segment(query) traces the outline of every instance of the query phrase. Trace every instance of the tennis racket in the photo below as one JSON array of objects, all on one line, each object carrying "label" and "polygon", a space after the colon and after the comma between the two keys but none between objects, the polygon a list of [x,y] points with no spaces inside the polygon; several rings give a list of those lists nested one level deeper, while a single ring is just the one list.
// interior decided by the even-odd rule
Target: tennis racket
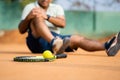
[{"label": "tennis racket", "polygon": [[56,59],[66,58],[67,56],[67,54],[57,54],[52,58],[47,59],[42,56],[19,56],[14,58],[13,60],[19,62],[51,62],[55,60]]}]

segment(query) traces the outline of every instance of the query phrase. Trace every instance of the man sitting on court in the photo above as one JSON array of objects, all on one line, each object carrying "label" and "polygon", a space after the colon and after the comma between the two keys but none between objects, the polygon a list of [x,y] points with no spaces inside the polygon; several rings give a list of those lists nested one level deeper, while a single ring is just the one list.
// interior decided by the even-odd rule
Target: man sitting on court
[{"label": "man sitting on court", "polygon": [[88,51],[95,51],[106,50],[108,56],[114,56],[119,51],[120,47],[120,32],[114,37],[107,42],[104,43],[104,44],[97,41],[91,40],[79,35],[61,35],[60,32],[59,28],[64,28],[66,23],[65,19],[64,12],[63,8],[59,5],[53,4],[50,2],[53,0],[38,0],[34,2],[27,5],[26,6],[23,11],[22,15],[22,19],[19,25],[19,30],[21,34],[28,32],[28,36],[26,40],[27,40],[26,42],[29,49],[34,53],[41,53],[46,50],[50,50],[56,54],[57,53],[63,53],[64,51],[69,52],[75,50],[79,48],[81,48]]}]

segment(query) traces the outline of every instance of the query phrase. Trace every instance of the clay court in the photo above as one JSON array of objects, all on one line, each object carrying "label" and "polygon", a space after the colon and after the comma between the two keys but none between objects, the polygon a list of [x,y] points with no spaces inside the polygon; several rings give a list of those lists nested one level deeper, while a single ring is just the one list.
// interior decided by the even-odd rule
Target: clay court
[{"label": "clay court", "polygon": [[80,49],[77,50],[77,51],[69,53],[65,53],[68,54],[68,57],[64,59],[58,59],[52,62],[14,62],[13,59],[14,57],[19,56],[37,56],[41,54],[32,54],[28,49],[24,41],[25,38],[20,36],[16,31],[10,31],[12,32],[7,32],[4,37],[0,37],[0,80],[120,80],[120,50],[119,53],[114,57],[108,57],[104,51],[94,52],[87,52]]}]

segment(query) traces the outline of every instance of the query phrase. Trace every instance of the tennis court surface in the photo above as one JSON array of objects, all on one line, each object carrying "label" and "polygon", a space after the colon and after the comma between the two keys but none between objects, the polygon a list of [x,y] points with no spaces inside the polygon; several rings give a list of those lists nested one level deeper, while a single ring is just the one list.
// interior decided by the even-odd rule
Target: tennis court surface
[{"label": "tennis court surface", "polygon": [[[114,57],[108,57],[104,51],[94,52],[87,52],[80,49],[77,50],[77,51],[69,53],[65,53],[68,54],[68,57],[64,59],[58,59],[52,62],[14,62],[13,59],[14,57],[19,56],[37,56],[41,54],[33,54],[30,52],[29,51],[25,44],[1,43],[0,44],[0,80],[120,80],[120,50],[119,53]],[[11,41],[12,43],[12,40]]]}]

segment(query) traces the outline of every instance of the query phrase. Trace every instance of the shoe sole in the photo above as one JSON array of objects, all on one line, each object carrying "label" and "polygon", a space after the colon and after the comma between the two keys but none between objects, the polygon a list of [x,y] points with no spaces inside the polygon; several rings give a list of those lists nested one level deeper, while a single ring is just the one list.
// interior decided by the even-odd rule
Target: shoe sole
[{"label": "shoe sole", "polygon": [[65,38],[63,42],[63,44],[59,51],[58,50],[57,54],[60,54],[64,52],[67,47],[68,47],[70,43],[70,39],[69,38]]},{"label": "shoe sole", "polygon": [[119,50],[120,48],[120,33],[119,31],[117,38],[117,43],[109,49],[108,53],[107,51],[108,56],[115,56]]}]

